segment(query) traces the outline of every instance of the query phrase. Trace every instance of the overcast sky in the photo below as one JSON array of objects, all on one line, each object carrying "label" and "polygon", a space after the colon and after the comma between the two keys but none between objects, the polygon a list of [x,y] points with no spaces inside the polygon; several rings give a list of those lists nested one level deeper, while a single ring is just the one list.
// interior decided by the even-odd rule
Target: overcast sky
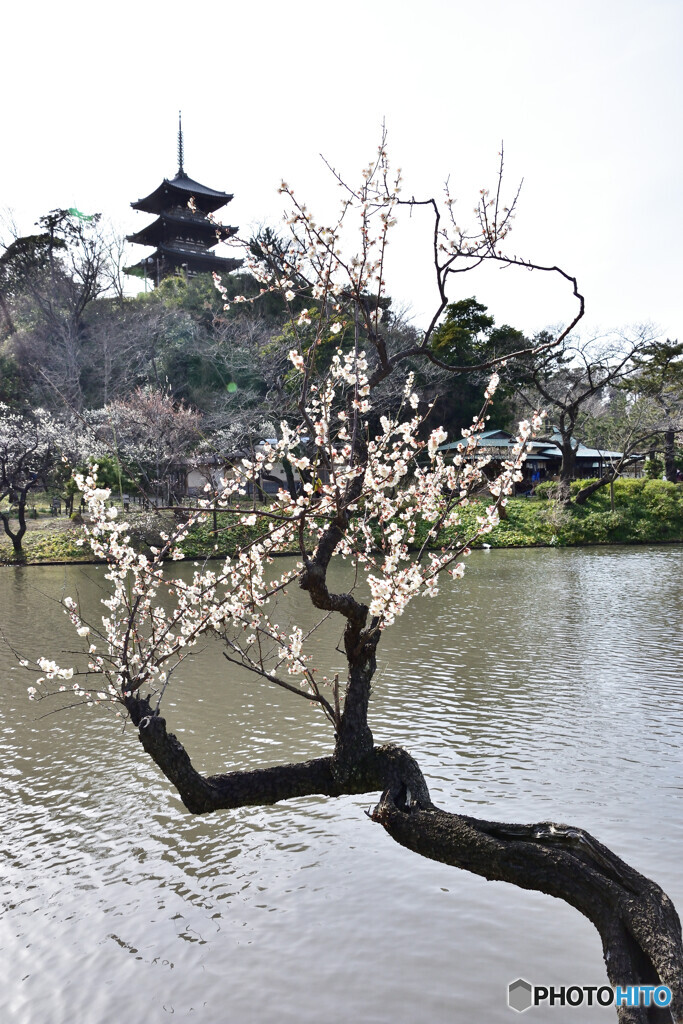
[{"label": "overcast sky", "polygon": [[[75,205],[86,213],[99,211],[123,233],[139,229],[151,219],[128,205],[176,173],[177,113],[183,108],[186,172],[208,186],[234,193],[233,203],[220,216],[246,234],[258,223],[277,223],[283,210],[276,186],[284,176],[320,218],[337,208],[339,194],[321,160],[321,153],[352,182],[375,150],[385,118],[392,162],[403,169],[406,194],[420,198],[437,194],[448,176],[461,223],[469,220],[480,188],[494,183],[500,144],[504,139],[508,195],[525,179],[509,250],[537,261],[556,263],[577,276],[587,301],[586,331],[652,322],[670,336],[680,336],[682,259],[680,254],[683,76],[681,55],[683,6],[680,0],[574,0],[570,5],[541,0],[347,0],[340,4],[308,0],[257,3],[189,2],[38,3],[11,6],[3,14],[0,73],[3,101],[0,207],[13,210],[20,230],[30,232],[33,220],[53,207]],[[498,270],[457,280],[451,299],[475,294],[500,322],[532,331],[572,316],[573,306],[566,288],[541,275]],[[392,249],[388,291],[421,321],[433,305],[426,223],[400,223]]]}]

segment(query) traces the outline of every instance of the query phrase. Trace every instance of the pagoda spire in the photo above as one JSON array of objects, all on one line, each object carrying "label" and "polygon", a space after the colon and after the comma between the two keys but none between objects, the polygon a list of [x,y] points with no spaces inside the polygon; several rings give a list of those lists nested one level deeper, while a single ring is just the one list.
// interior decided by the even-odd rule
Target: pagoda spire
[{"label": "pagoda spire", "polygon": [[178,157],[178,175],[185,175],[183,163],[184,153],[182,128],[181,111],[179,111],[178,134],[178,141],[177,145]]}]

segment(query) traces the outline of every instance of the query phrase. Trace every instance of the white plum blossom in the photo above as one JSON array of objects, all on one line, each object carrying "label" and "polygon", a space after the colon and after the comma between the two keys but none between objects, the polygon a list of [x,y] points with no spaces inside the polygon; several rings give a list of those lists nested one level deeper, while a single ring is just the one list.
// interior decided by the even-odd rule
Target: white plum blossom
[{"label": "white plum blossom", "polygon": [[[385,291],[384,260],[400,189],[400,173],[392,179],[383,146],[357,194],[344,199],[339,223],[330,227],[316,223],[285,182],[281,187],[293,206],[287,224],[293,243],[277,272],[249,255],[244,266],[262,286],[260,293],[276,291],[290,304],[299,290],[319,304],[290,317],[293,346],[288,354],[300,392],[298,422],[280,421],[277,439],[261,443],[250,457],[235,461],[219,488],[210,483],[187,520],[163,537],[159,546],[142,555],[132,546],[130,524],[108,507],[110,492],[97,481],[97,466],[74,478],[87,506],[85,538],[96,556],[106,562],[109,588],[100,622],[83,621],[78,603],[67,597],[62,604],[84,646],[86,680],[74,684],[73,695],[87,704],[126,705],[141,695],[159,703],[201,641],[216,634],[224,640],[226,659],[314,700],[334,722],[336,713],[322,697],[312,636],[325,615],[305,633],[287,608],[287,588],[305,573],[334,534],[333,557],[350,561],[354,578],[370,592],[371,630],[383,631],[399,618],[415,596],[437,596],[440,582],[460,579],[471,543],[494,529],[501,508],[520,476],[529,437],[540,425],[539,418],[520,424],[517,441],[497,478],[490,480],[490,458],[477,445],[485,426],[486,409],[500,381],[496,372],[489,381],[484,409],[453,448],[443,427],[426,428],[426,405],[419,400],[412,371],[402,384],[399,408],[371,419],[375,369],[358,339],[378,337]],[[269,502],[231,510],[235,523],[250,530],[247,542],[222,562],[185,566],[182,574],[172,570],[192,529],[215,511],[230,510],[232,501],[244,502],[276,464],[288,463],[301,477],[295,496],[282,488]],[[341,260],[341,234],[344,217],[355,208],[361,219],[361,251],[351,261]],[[494,498],[465,537],[461,514],[473,491],[487,486]],[[50,681],[70,679],[75,672],[45,658],[36,663],[44,675],[29,695],[34,699]],[[349,322],[356,324],[355,341],[317,360],[318,346],[328,346]],[[275,562],[274,555],[296,551],[301,559],[296,566]],[[227,301],[227,292],[218,278],[216,285]]]},{"label": "white plum blossom", "polygon": [[498,373],[493,373],[490,379],[487,387],[485,391],[485,396],[486,400],[491,399],[495,393],[499,384],[500,380]]}]

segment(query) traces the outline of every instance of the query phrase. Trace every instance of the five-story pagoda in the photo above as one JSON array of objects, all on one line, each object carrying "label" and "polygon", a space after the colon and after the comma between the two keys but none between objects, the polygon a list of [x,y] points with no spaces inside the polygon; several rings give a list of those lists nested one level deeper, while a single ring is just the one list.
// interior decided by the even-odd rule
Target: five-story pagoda
[{"label": "five-story pagoda", "polygon": [[149,195],[131,204],[134,209],[157,215],[157,219],[140,231],[127,237],[127,242],[156,247],[156,251],[133,266],[126,268],[126,273],[151,278],[157,285],[163,278],[180,273],[190,276],[208,272],[228,273],[238,268],[243,261],[218,256],[210,250],[220,241],[224,241],[237,233],[238,228],[216,224],[209,216],[232,200],[233,195],[207,187],[190,178],[184,171],[182,123],[179,115],[178,146],[178,172],[172,180],[166,179]]}]

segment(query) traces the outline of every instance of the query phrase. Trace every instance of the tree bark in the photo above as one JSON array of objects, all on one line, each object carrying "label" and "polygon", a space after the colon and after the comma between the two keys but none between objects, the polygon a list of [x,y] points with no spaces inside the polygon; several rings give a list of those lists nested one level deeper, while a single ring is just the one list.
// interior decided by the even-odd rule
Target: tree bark
[{"label": "tree bark", "polygon": [[291,462],[283,458],[282,463],[286,479],[288,491],[292,499],[296,500],[297,494],[297,487]]},{"label": "tree bark", "polygon": [[[604,486],[608,484],[612,487],[615,480],[619,478],[626,467],[638,461],[640,457],[638,456],[621,463],[618,469],[610,470],[600,478],[588,484],[578,492],[574,499],[574,503],[578,505],[583,505],[591,495]],[[612,510],[614,510],[613,497],[612,491]]]},{"label": "tree bark", "polygon": [[12,529],[10,523],[10,517],[8,513],[0,512],[0,518],[2,521],[4,530],[6,534],[11,540],[15,554],[19,557],[23,557],[23,550],[22,543],[23,537],[26,531],[26,520],[25,516],[26,504],[26,493],[20,493],[18,501],[17,516],[19,525],[17,530]]},{"label": "tree bark", "polygon": [[522,888],[540,891],[566,901],[590,920],[600,933],[609,981],[614,987],[640,984],[667,985],[673,994],[670,1008],[618,1008],[618,1019],[623,1024],[683,1021],[683,952],[680,921],[671,901],[657,885],[631,868],[584,830],[548,822],[526,825],[496,823],[449,813],[434,807],[421,807],[417,801],[407,802],[402,793],[385,792],[372,815],[397,842],[430,859],[460,867],[487,878],[510,882]]},{"label": "tree bark", "polygon": [[561,448],[562,458],[559,477],[558,488],[558,499],[567,505],[571,499],[571,482],[574,478],[575,470],[575,451],[572,446],[571,437],[563,438]]},{"label": "tree bark", "polygon": [[17,332],[13,321],[4,296],[0,289],[0,307],[3,313],[7,327],[8,333],[8,337]]},{"label": "tree bark", "polygon": [[676,482],[675,449],[675,432],[671,427],[665,431],[664,440],[664,453],[665,473],[667,481],[674,483]]},{"label": "tree bark", "polygon": [[[427,858],[563,899],[591,920],[601,935],[608,976],[612,985],[667,985],[673,994],[670,1008],[618,1008],[619,1024],[681,1024],[683,1020],[683,948],[680,923],[674,906],[658,885],[638,873],[583,829],[554,823],[516,824],[494,822],[451,813],[433,806],[422,771],[408,752],[394,745],[367,748],[367,736],[362,734],[357,747],[338,742],[333,755],[300,763],[203,777],[194,767],[187,752],[146,698],[130,697],[125,702],[144,749],[173,784],[190,813],[201,814],[244,806],[259,806],[310,794],[333,796],[384,791],[371,816],[398,843]],[[357,710],[350,736],[355,734],[369,679],[359,668],[358,693],[352,698]],[[369,635],[361,633],[361,649],[367,659],[375,656],[367,650]]]}]

